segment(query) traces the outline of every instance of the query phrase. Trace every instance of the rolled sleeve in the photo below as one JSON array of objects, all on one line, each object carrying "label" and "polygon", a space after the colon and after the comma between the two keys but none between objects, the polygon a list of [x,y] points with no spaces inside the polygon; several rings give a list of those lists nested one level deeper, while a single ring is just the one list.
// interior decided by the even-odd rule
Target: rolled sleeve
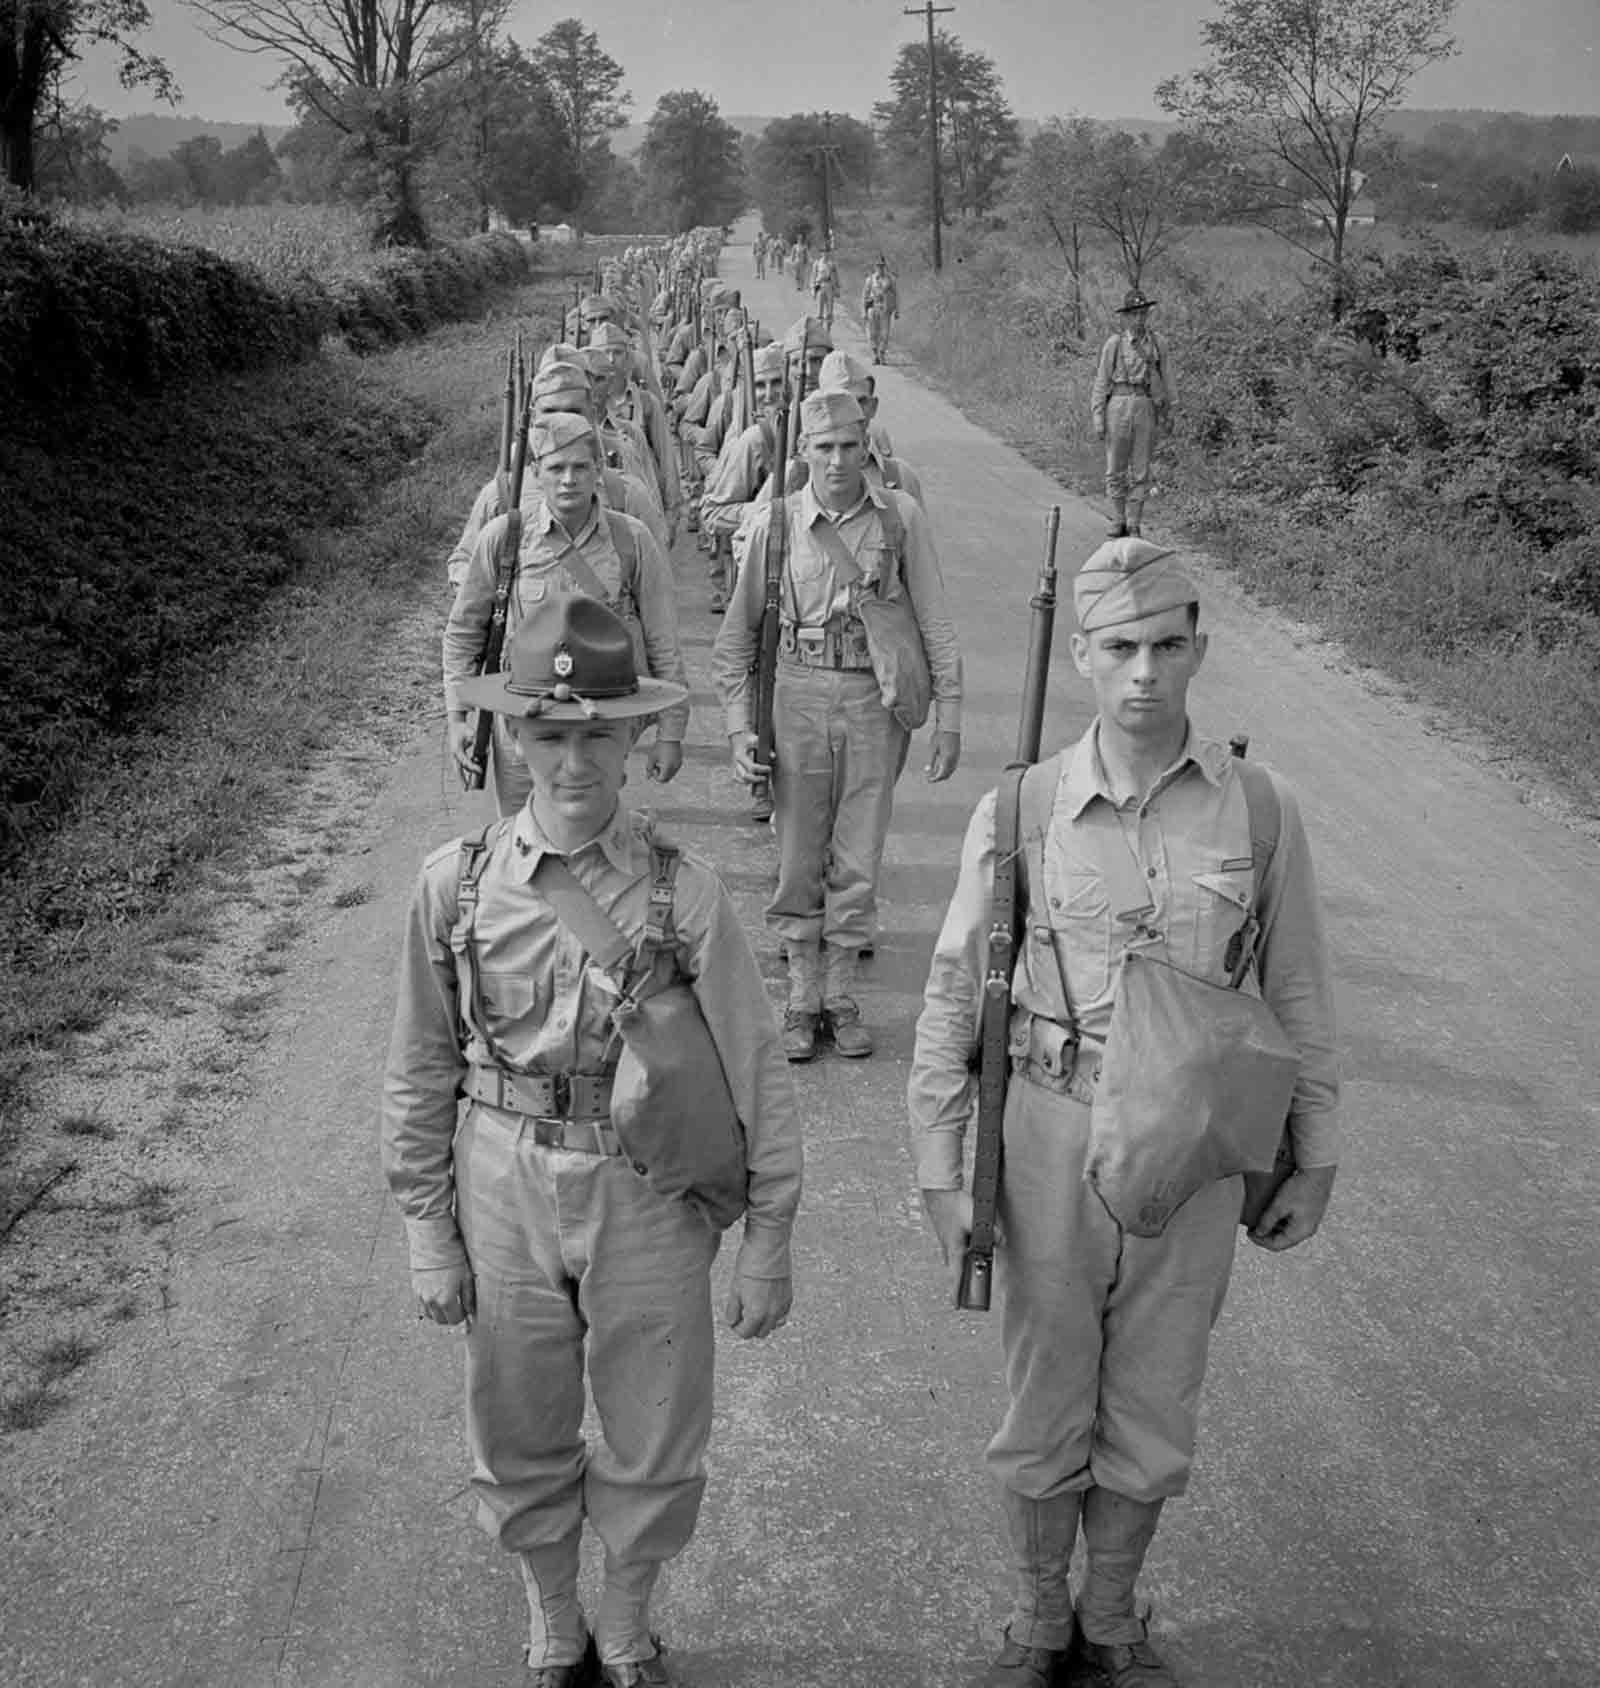
[{"label": "rolled sleeve", "polygon": [[919,503],[908,493],[885,493],[897,499],[905,530],[904,575],[906,589],[913,605],[931,670],[936,730],[960,733],[962,714],[962,665],[957,635],[947,607],[942,574],[931,528]]},{"label": "rolled sleeve", "polygon": [[459,1037],[456,968],[448,937],[455,917],[452,894],[460,847],[454,844],[431,858],[416,887],[404,926],[394,1020],[384,1080],[380,1119],[381,1158],[385,1176],[403,1216],[413,1270],[458,1266],[467,1259],[454,1212],[453,1140],[465,1063]]},{"label": "rolled sleeve", "polygon": [[1274,777],[1280,800],[1281,824],[1279,842],[1265,874],[1260,899],[1261,933],[1257,953],[1261,993],[1302,1058],[1291,1105],[1290,1124],[1296,1164],[1307,1167],[1336,1165],[1341,1146],[1334,995],[1314,868],[1301,814],[1293,793]]},{"label": "rolled sleeve", "polygon": [[[636,591],[651,676],[688,688],[688,680],[679,637],[673,581],[664,555],[648,529],[636,523],[635,537],[638,549],[638,573]],[[663,742],[683,742],[690,720],[690,707],[687,700],[662,713],[658,720],[658,738]]]},{"label": "rolled sleeve", "polygon": [[737,1265],[740,1273],[754,1278],[777,1279],[791,1276],[791,1233],[801,1194],[803,1171],[802,1137],[797,1102],[778,1027],[757,962],[728,894],[709,866],[696,862],[707,888],[703,911],[680,926],[689,938],[689,968],[694,992],[715,1045],[746,1135],[747,1207]]},{"label": "rolled sleeve", "polygon": [[459,539],[447,558],[447,577],[451,588],[457,588],[465,574],[475,541],[485,525],[500,513],[501,488],[499,477],[495,476],[481,489],[475,500]]},{"label": "rolled sleeve", "polygon": [[748,537],[736,582],[715,640],[712,662],[714,684],[724,713],[725,732],[730,736],[752,730],[752,669],[757,659],[765,593],[765,552],[772,519],[771,503],[758,505],[748,524]]},{"label": "rolled sleeve", "polygon": [[479,672],[496,592],[497,565],[501,539],[508,525],[503,514],[485,525],[475,540],[447,619],[442,642],[445,703],[447,711],[458,712],[465,707],[459,700],[459,685]]},{"label": "rolled sleeve", "polygon": [[969,822],[962,849],[958,879],[935,947],[917,1025],[907,1095],[911,1150],[919,1189],[955,1190],[963,1187],[963,1145],[976,1094],[973,1062],[979,1047],[983,982],[988,964],[987,916],[994,867],[995,792],[982,799]]}]

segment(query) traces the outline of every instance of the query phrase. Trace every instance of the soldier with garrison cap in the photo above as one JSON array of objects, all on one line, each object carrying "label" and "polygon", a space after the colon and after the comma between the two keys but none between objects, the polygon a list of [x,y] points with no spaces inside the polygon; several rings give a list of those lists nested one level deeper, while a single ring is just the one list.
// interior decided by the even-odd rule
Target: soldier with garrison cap
[{"label": "soldier with garrison cap", "polygon": [[778,884],[767,910],[768,925],[786,946],[789,980],[783,1044],[791,1061],[809,1061],[826,1033],[841,1056],[867,1057],[874,1047],[853,994],[860,950],[875,941],[877,880],[897,782],[908,755],[911,734],[932,708],[936,723],[926,776],[937,782],[953,774],[960,756],[961,662],[933,539],[921,507],[907,493],[871,487],[864,476],[865,430],[861,408],[847,393],[817,392],[801,406],[802,448],[810,480],[782,505],[787,528],[779,660],[775,690],[776,772],[755,759],[753,674],[764,602],[766,541],[775,506],[764,499],[755,508],[735,591],[714,647],[713,668],[737,777],[751,785],[773,777],[780,859]]},{"label": "soldier with garrison cap", "polygon": [[[1339,1150],[1332,985],[1309,847],[1294,795],[1278,776],[1200,734],[1188,718],[1187,691],[1206,654],[1197,587],[1178,555],[1134,537],[1104,544],[1076,576],[1072,661],[1093,692],[1098,713],[1083,737],[1024,777],[1020,814],[1021,936],[1013,979],[997,1245],[1009,1403],[987,1455],[1001,1494],[1017,1589],[1003,1647],[982,1680],[985,1688],[1048,1688],[1077,1647],[1114,1688],[1174,1688],[1176,1679],[1149,1642],[1134,1587],[1165,1502],[1188,1484],[1211,1328],[1224,1302],[1241,1214],[1242,1180],[1195,1158],[1187,1085],[1173,1085],[1173,1119],[1157,1103],[1139,1143],[1155,1209],[1127,1201],[1112,1171],[1132,1150],[1095,1101],[1115,1010],[1122,1014],[1128,965],[1163,962],[1198,981],[1202,1000],[1233,983],[1265,1002],[1299,1059],[1288,1115],[1295,1169],[1254,1223],[1250,1239],[1271,1250],[1291,1249],[1316,1232],[1330,1197]],[[963,1140],[974,1098],[981,1003],[989,970],[997,796],[991,791],[974,813],[927,983],[908,1090],[913,1156],[926,1213],[947,1262],[959,1259],[971,1233],[972,1200],[963,1187]],[[1175,1028],[1202,1011],[1188,995],[1162,1026],[1120,1027],[1124,1047],[1154,1067],[1178,1041]],[[1080,1530],[1087,1556],[1075,1607],[1067,1571]],[[1267,1110],[1274,1139],[1284,1114]]]},{"label": "soldier with garrison cap", "polygon": [[857,401],[867,422],[867,452],[864,469],[867,479],[875,486],[907,491],[927,510],[919,475],[909,464],[894,455],[891,439],[878,418],[879,402],[874,378],[870,370],[847,352],[836,349],[827,354],[819,369],[818,390],[849,392]]},{"label": "soldier with garrison cap", "polygon": [[[786,1322],[791,1302],[790,1234],[801,1189],[801,1139],[795,1100],[763,980],[728,893],[708,864],[677,850],[619,801],[628,749],[645,721],[686,707],[683,685],[639,673],[628,627],[596,598],[553,591],[534,603],[512,639],[507,670],[460,684],[462,705],[493,710],[516,740],[532,787],[526,804],[477,836],[445,845],[426,860],[406,921],[381,1116],[383,1167],[405,1221],[417,1318],[466,1329],[467,1430],[480,1523],[518,1563],[530,1613],[525,1655],[534,1688],[658,1688],[673,1681],[648,1614],[660,1568],[688,1545],[700,1510],[713,1408],[714,1326],[710,1278],[721,1229],[744,1220],[722,1317],[739,1338],[764,1338]],[[590,1625],[578,1596],[584,1522],[603,1547],[603,1581]],[[585,1443],[586,1374],[599,1425]]]},{"label": "soldier with garrison cap", "polygon": [[[652,677],[687,688],[670,567],[646,526],[601,503],[598,493],[603,461],[595,429],[583,416],[561,413],[534,420],[528,445],[541,501],[523,516],[508,608],[506,645],[526,615],[553,592],[584,592],[606,603],[636,632],[644,668]],[[503,514],[486,524],[475,542],[442,636],[444,688],[453,754],[463,767],[471,766],[473,727],[464,687],[478,672],[511,529]],[[499,813],[512,813],[526,801],[530,775],[502,718],[497,715],[491,744],[494,786]],[[662,711],[647,763],[649,778],[665,782],[680,770],[689,712],[686,702]]]}]

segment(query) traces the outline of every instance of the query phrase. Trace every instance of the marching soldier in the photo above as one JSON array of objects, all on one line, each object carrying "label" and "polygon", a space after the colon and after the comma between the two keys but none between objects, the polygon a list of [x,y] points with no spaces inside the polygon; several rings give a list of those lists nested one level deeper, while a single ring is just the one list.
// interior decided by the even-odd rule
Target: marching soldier
[{"label": "marching soldier", "polygon": [[[582,592],[598,598],[637,630],[651,676],[686,687],[670,567],[646,526],[600,503],[597,491],[603,457],[594,427],[581,416],[555,413],[531,424],[529,447],[541,499],[520,523],[520,541],[507,611],[507,645],[532,608],[554,592]],[[473,733],[466,696],[481,659],[509,535],[506,516],[489,521],[476,540],[449,615],[443,637],[443,676],[453,754],[464,769],[471,765]],[[500,815],[510,814],[526,800],[530,776],[503,718],[497,714],[491,743],[495,794]],[[689,711],[685,703],[662,712],[646,764],[649,779],[666,782],[679,772]]]},{"label": "marching soldier", "polygon": [[897,287],[889,271],[886,258],[880,255],[864,280],[861,302],[861,313],[868,330],[874,366],[886,362],[892,322],[898,315]]},{"label": "marching soldier", "polygon": [[824,248],[811,268],[810,286],[814,299],[815,311],[823,326],[831,334],[835,307],[838,291],[838,272],[832,250]]},{"label": "marching soldier", "polygon": [[[1120,538],[1094,552],[1075,581],[1074,665],[1093,690],[1098,713],[1084,736],[1044,766],[1038,810],[1022,805],[1023,938],[1014,974],[998,1221],[1008,1406],[987,1455],[1001,1493],[1018,1585],[1012,1616],[983,1688],[1048,1688],[1078,1646],[1113,1688],[1177,1688],[1135,1606],[1135,1585],[1166,1500],[1186,1489],[1211,1329],[1225,1299],[1241,1212],[1242,1177],[1184,1176],[1195,1148],[1188,1123],[1150,1144],[1149,1185],[1180,1203],[1157,1235],[1141,1207],[1089,1178],[1098,1082],[1126,954],[1142,953],[1218,986],[1252,978],[1301,1060],[1289,1111],[1295,1166],[1249,1234],[1269,1250],[1290,1249],[1316,1232],[1331,1194],[1339,1148],[1331,979],[1308,843],[1293,794],[1275,775],[1251,765],[1273,798],[1276,826],[1260,817],[1237,756],[1196,732],[1187,714],[1187,690],[1206,653],[1197,589],[1179,556],[1136,538]],[[962,1143],[975,1090],[972,1069],[989,960],[997,795],[991,791],[974,813],[927,983],[908,1091],[914,1161],[927,1217],[947,1263],[964,1252],[973,1204],[963,1187]],[[1132,1027],[1134,1056],[1159,1064],[1177,1033]],[[1081,1529],[1087,1557],[1075,1609],[1067,1571]]]},{"label": "marching soldier", "polygon": [[790,251],[790,256],[797,291],[804,291],[807,285],[810,256],[809,245],[803,236],[797,235]]},{"label": "marching soldier", "polygon": [[1108,533],[1112,538],[1140,534],[1143,507],[1148,493],[1151,455],[1156,436],[1170,425],[1172,388],[1163,348],[1148,323],[1153,302],[1137,288],[1131,288],[1117,312],[1126,322],[1103,346],[1092,390],[1091,415],[1096,437],[1106,445],[1105,488],[1113,513]]},{"label": "marching soldier", "polygon": [[[727,891],[704,861],[673,850],[619,800],[628,749],[642,724],[687,705],[683,685],[638,674],[628,628],[597,599],[553,591],[533,604],[511,643],[508,670],[461,683],[460,702],[493,711],[519,744],[531,796],[481,837],[448,844],[426,859],[405,926],[381,1120],[383,1166],[405,1222],[417,1319],[465,1328],[467,1430],[480,1524],[517,1563],[527,1600],[531,1688],[665,1688],[672,1679],[648,1617],[658,1572],[691,1541],[701,1502],[713,1408],[714,1326],[710,1278],[720,1230],[744,1218],[723,1320],[740,1339],[763,1339],[786,1322],[791,1304],[790,1236],[802,1179],[797,1109],[762,977]],[[603,1581],[591,1628],[577,1592],[584,1521],[603,1546]],[[636,1052],[616,1008],[621,990],[633,995],[632,1022],[659,1028],[654,1043]],[[586,1375],[600,1430],[585,1442]]]},{"label": "marching soldier", "polygon": [[[786,525],[779,663],[774,691],[776,770],[756,761],[752,682],[765,596],[766,541],[775,507],[764,500],[754,513],[735,591],[714,648],[713,671],[727,726],[736,776],[750,784],[773,777],[780,859],[777,889],[767,910],[768,925],[786,944],[789,978],[783,1045],[790,1061],[811,1060],[824,1030],[842,1056],[870,1056],[874,1043],[852,995],[860,950],[875,940],[876,886],[897,781],[930,691],[936,726],[926,776],[937,782],[953,774],[960,756],[961,663],[931,532],[917,502],[904,492],[875,490],[864,480],[864,420],[859,405],[845,392],[817,392],[801,406],[802,445],[810,476],[806,487],[782,504]],[[906,681],[926,651],[920,709]]]},{"label": "marching soldier", "polygon": [[655,487],[670,534],[675,537],[684,500],[679,479],[676,448],[663,402],[640,377],[637,350],[630,335],[614,323],[598,324],[589,335],[587,350],[605,359],[610,368],[605,382],[604,422],[628,421],[643,435],[650,452]]},{"label": "marching soldier", "polygon": [[837,349],[828,353],[821,363],[818,376],[818,389],[849,392],[857,401],[867,422],[867,452],[863,472],[874,486],[908,491],[926,511],[926,504],[919,476],[908,463],[895,457],[889,435],[878,419],[878,400],[874,379],[869,370],[847,352]]},{"label": "marching soldier", "polygon": [[[586,369],[573,363],[543,363],[531,389],[532,414],[536,417],[562,412],[579,415],[591,423],[595,420],[592,381]],[[644,482],[618,469],[603,465],[597,491],[602,503],[645,524],[664,553],[669,547],[664,518]],[[459,587],[479,534],[489,521],[502,514],[503,484],[499,473],[485,484],[475,501],[461,535],[447,560],[447,578],[452,591]],[[537,505],[541,498],[536,479],[524,488],[523,506],[526,511]]]}]

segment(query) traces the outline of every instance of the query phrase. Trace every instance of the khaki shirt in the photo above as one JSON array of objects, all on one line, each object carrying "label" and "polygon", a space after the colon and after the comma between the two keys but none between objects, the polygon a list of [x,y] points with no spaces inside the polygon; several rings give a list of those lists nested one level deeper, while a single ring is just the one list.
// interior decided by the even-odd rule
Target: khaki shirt
[{"label": "khaki shirt", "polygon": [[1103,418],[1115,385],[1124,384],[1148,387],[1150,400],[1159,410],[1171,406],[1173,391],[1164,350],[1154,332],[1148,330],[1141,336],[1125,329],[1107,339],[1103,347],[1091,393],[1091,416],[1098,424]]},{"label": "khaki shirt", "polygon": [[[1116,801],[1099,755],[1097,723],[1068,751],[1054,797],[1045,849],[1047,916],[1041,919],[1039,888],[1031,886],[1013,982],[1013,1014],[1054,1014],[1061,995],[1050,938],[1065,974],[1074,1015],[1085,1041],[1102,1043],[1110,1024],[1118,966],[1125,948],[1146,947],[1199,977],[1226,984],[1225,951],[1240,924],[1253,881],[1248,814],[1227,746],[1194,735],[1145,800]],[[966,832],[957,884],[935,950],[918,1025],[908,1096],[914,1159],[921,1189],[959,1189],[962,1184],[962,1141],[976,1097],[975,1057],[988,956],[996,797],[992,791],[979,803]],[[1297,1164],[1332,1165],[1339,1153],[1333,990],[1311,857],[1297,803],[1281,780],[1275,780],[1281,804],[1281,836],[1257,898],[1261,932],[1257,950],[1259,989],[1303,1059],[1290,1113]],[[1108,868],[1109,852],[1130,853],[1151,899],[1135,926],[1118,919],[1112,885],[1119,882],[1118,863]]]},{"label": "khaki shirt", "polygon": [[[880,511],[888,500],[895,500],[905,537],[900,573],[924,642],[932,679],[936,729],[960,732],[962,679],[959,646],[945,602],[942,573],[927,517],[908,493],[879,490],[867,482],[863,498],[833,524],[869,587],[882,578],[887,557]],[[751,670],[758,655],[760,626],[765,598],[765,545],[773,505],[763,500],[756,505],[744,532],[748,539],[734,590],[715,643],[712,669],[729,734],[750,730],[753,696]],[[789,531],[781,610],[785,621],[817,627],[848,607],[848,589],[814,534],[818,523],[830,520],[809,484],[784,502]]]},{"label": "khaki shirt", "polygon": [[[624,572],[608,523],[597,499],[581,529],[570,535],[541,497],[524,514],[518,563],[508,609],[505,649],[530,607],[552,591],[593,593],[588,574],[598,580],[610,608],[622,608]],[[503,516],[485,526],[474,544],[447,620],[443,638],[443,677],[447,712],[460,711],[459,684],[477,674],[495,598],[497,541],[505,530]],[[620,516],[631,525],[638,565],[632,589],[651,676],[688,687],[678,632],[675,590],[669,566],[646,526]],[[687,701],[663,713],[658,719],[658,738],[664,742],[682,742],[689,722]],[[574,555],[586,568],[578,572],[564,565]]]},{"label": "khaki shirt", "polygon": [[[404,930],[395,1015],[381,1109],[382,1164],[404,1217],[414,1269],[457,1265],[465,1257],[454,1212],[452,1152],[459,1090],[468,1064],[500,1062],[517,1070],[546,1073],[603,1071],[615,991],[532,886],[533,873],[550,846],[527,805],[500,834],[482,873],[475,931],[484,1017],[495,1051],[467,1030],[460,1009],[457,964],[449,941],[458,917],[459,841],[429,855],[413,895]],[[707,863],[685,853],[676,879],[674,910],[681,965],[710,1030],[747,1136],[748,1203],[738,1269],[752,1277],[774,1279],[790,1275],[790,1234],[802,1183],[801,1131],[793,1086],[762,977],[729,895]],[[643,931],[649,890],[649,834],[645,820],[620,806],[601,835],[564,858],[569,869],[626,936]]]}]

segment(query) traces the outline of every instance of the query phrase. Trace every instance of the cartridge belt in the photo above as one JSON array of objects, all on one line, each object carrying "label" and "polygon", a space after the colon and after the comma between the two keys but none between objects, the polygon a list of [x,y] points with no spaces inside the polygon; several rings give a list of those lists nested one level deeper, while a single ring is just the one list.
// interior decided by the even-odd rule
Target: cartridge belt
[{"label": "cartridge belt", "polygon": [[1013,1024],[1008,1047],[1013,1072],[1050,1091],[1067,1096],[1085,1105],[1092,1105],[1101,1065],[1103,1045],[1079,1040],[1073,1030],[1043,1015],[1028,1015]]},{"label": "cartridge belt", "polygon": [[534,1139],[546,1147],[562,1147],[598,1155],[620,1154],[618,1137],[609,1123],[612,1077],[605,1074],[559,1073],[521,1074],[486,1065],[470,1066],[462,1088],[466,1096],[490,1107],[516,1113],[532,1121]]},{"label": "cartridge belt", "polygon": [[821,628],[809,628],[786,622],[780,630],[780,649],[785,658],[802,666],[850,672],[870,672],[873,666],[864,626],[857,618],[834,618]]}]

